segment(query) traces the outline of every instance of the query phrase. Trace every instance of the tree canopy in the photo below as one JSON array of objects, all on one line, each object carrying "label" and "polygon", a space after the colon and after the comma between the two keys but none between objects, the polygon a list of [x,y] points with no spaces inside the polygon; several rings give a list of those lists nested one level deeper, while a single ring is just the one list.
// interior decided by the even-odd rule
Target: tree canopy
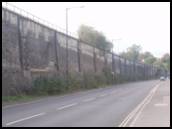
[{"label": "tree canopy", "polygon": [[[170,55],[168,53],[164,54],[159,60],[160,60],[160,66],[170,71]],[[159,65],[159,64],[158,63],[158,65]]]},{"label": "tree canopy", "polygon": [[140,50],[141,52],[141,46],[135,44],[134,43],[131,47],[127,48],[127,52],[123,52],[120,54],[121,56],[130,60],[137,61],[139,60]]},{"label": "tree canopy", "polygon": [[143,52],[145,53],[140,53],[139,60],[139,61],[143,62],[147,64],[154,64],[156,60],[156,56],[155,58],[150,52]]},{"label": "tree canopy", "polygon": [[87,42],[88,43],[97,47],[98,48],[103,49],[110,52],[112,50],[113,46],[113,44],[111,42],[107,41],[107,40],[103,33],[99,32],[93,28],[88,26],[82,25],[81,25],[78,30],[78,35],[80,40],[83,41]]},{"label": "tree canopy", "polygon": [[[146,64],[152,64],[161,68],[163,68],[169,71],[170,69],[170,55],[168,53],[164,54],[161,58],[157,58],[153,56],[153,54],[147,51],[142,53],[141,52],[142,49],[140,45],[134,44],[128,48],[127,47],[127,51],[125,52],[120,53],[120,56],[124,57],[124,58],[138,62],[142,62]],[[113,47],[113,46],[112,42],[108,41],[107,40],[103,33],[100,32],[96,30],[92,27],[87,26],[83,25],[81,25],[78,30],[78,35],[80,40],[88,43],[98,48],[111,52]]]},{"label": "tree canopy", "polygon": [[146,52],[141,53],[141,46],[134,44],[126,50],[128,51],[126,52],[124,52],[120,53],[121,56],[127,59],[140,62],[147,64],[151,64],[156,66],[160,68],[166,69],[166,70],[170,71],[170,55],[168,53],[164,54],[161,58],[154,57],[152,53],[151,55],[151,53],[146,51]]}]

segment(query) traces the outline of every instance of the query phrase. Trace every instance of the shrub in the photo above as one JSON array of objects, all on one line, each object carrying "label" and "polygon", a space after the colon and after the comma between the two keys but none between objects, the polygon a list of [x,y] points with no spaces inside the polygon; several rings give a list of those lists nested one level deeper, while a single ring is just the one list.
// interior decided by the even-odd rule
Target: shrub
[{"label": "shrub", "polygon": [[43,95],[48,95],[59,94],[74,91],[82,89],[88,89],[100,87],[105,85],[112,84],[114,81],[112,74],[107,70],[105,70],[102,75],[97,75],[93,73],[88,73],[88,72],[81,75],[76,75],[69,74],[68,78],[58,76],[46,78],[47,77],[42,77],[36,78],[33,82],[32,94]]}]

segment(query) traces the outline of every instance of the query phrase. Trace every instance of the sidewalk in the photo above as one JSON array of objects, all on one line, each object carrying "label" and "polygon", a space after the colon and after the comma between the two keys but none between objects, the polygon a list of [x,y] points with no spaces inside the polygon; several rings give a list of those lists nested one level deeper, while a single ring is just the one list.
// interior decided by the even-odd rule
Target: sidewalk
[{"label": "sidewalk", "polygon": [[157,89],[155,93],[150,101],[138,114],[135,118],[131,123],[130,126],[139,127],[169,127],[170,125],[170,80],[167,80],[163,82],[162,83]]}]

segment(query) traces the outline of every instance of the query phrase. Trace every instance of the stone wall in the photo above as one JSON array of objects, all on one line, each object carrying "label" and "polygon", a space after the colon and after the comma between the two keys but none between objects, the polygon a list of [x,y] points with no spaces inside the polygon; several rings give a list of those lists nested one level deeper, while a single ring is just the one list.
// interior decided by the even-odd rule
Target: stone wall
[{"label": "stone wall", "polygon": [[[19,93],[30,88],[31,88],[33,80],[40,76],[45,76],[47,77],[57,75],[65,76],[67,68],[66,45],[66,34],[62,33],[36,22],[21,15],[15,13],[9,10],[2,8],[2,91],[3,95],[7,95]],[[135,68],[134,65],[135,64],[130,61],[123,59],[115,54],[113,57],[112,53],[101,50],[94,47],[88,44],[70,36],[68,36],[68,71],[71,75],[77,74],[81,75],[84,73],[90,73],[100,75],[102,75],[105,68],[109,69],[115,76],[124,76],[132,79],[136,77],[142,80],[145,75],[152,77],[156,74],[156,68],[151,74],[151,67],[136,64]],[[146,74],[143,72],[145,70]]]}]

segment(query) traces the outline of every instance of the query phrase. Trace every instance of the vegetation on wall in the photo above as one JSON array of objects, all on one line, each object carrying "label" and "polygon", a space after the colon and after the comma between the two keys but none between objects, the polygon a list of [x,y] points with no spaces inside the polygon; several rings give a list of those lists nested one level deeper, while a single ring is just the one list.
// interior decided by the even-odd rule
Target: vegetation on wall
[{"label": "vegetation on wall", "polygon": [[76,91],[85,89],[89,89],[96,88],[108,85],[114,83],[113,80],[111,73],[108,70],[104,71],[102,75],[96,75],[92,73],[84,73],[81,75],[71,75],[71,73],[68,77],[68,82],[65,77],[60,77],[58,76],[49,78],[45,77],[41,77],[37,78],[33,81],[33,87],[29,94],[46,95],[51,95],[64,93]]}]

